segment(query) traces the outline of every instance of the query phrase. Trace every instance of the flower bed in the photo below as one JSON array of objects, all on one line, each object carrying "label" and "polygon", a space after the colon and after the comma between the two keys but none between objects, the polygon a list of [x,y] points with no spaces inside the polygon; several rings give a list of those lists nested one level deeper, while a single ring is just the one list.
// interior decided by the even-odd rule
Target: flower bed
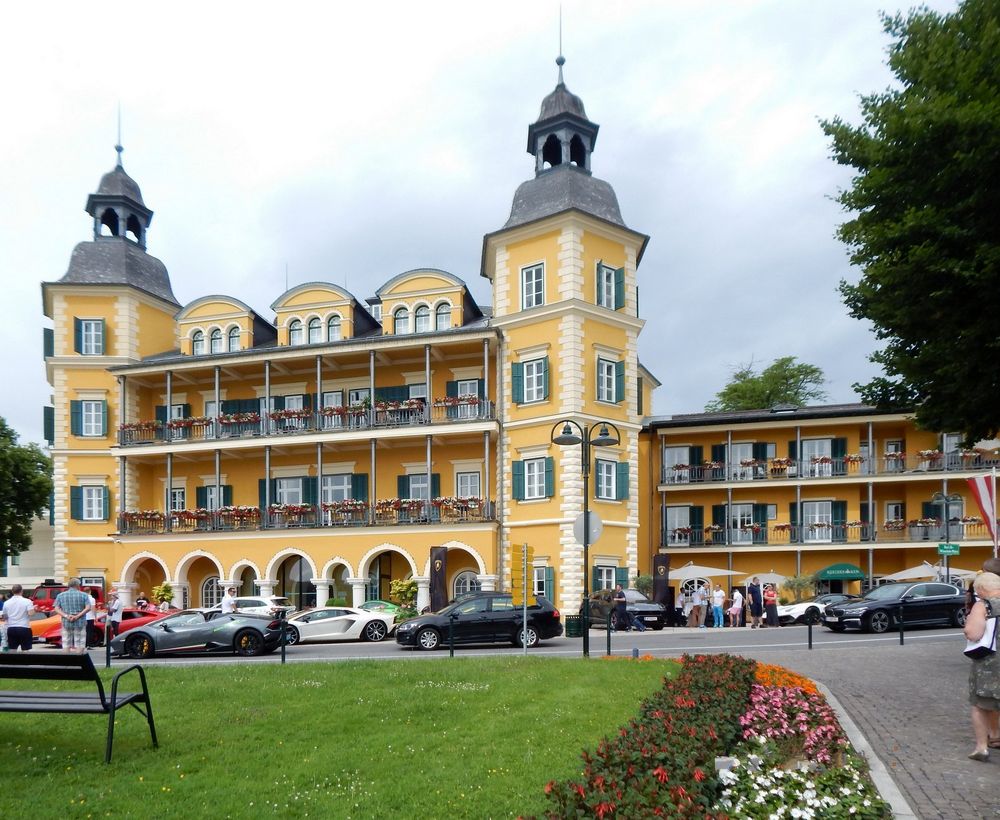
[{"label": "flower bed", "polygon": [[[602,741],[593,752],[583,751],[584,768],[581,779],[548,783],[544,789],[552,806],[544,815],[549,818],[578,817],[764,818],[779,817],[824,818],[886,818],[892,815],[871,784],[864,762],[852,753],[834,713],[812,682],[782,668],[727,655],[683,656],[681,672],[641,705],[639,716]],[[733,768],[716,773],[715,758],[727,755],[735,760]]]}]

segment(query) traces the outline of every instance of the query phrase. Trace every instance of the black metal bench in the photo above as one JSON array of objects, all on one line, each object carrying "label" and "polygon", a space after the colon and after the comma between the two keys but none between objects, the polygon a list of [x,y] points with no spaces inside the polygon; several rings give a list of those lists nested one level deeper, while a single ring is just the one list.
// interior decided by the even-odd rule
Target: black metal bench
[{"label": "black metal bench", "polygon": [[[102,682],[88,654],[55,654],[28,652],[0,654],[0,679],[41,680],[87,682],[96,684],[96,692],[61,692],[26,690],[0,691],[0,712],[91,714],[108,714],[108,724],[105,763],[111,762],[115,715],[120,708],[130,704],[147,719],[154,748],[158,746],[150,701],[143,667],[134,665],[116,674],[112,681],[110,698],[106,696]],[[141,683],[142,693],[127,693],[118,691],[120,677],[137,670]]]}]

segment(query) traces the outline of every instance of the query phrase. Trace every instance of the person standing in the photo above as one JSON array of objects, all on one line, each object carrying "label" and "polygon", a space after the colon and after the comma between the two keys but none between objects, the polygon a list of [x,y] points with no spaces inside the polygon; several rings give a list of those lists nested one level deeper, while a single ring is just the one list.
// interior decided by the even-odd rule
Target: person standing
[{"label": "person standing", "polygon": [[777,594],[774,586],[770,584],[765,584],[763,592],[763,597],[766,619],[765,627],[778,627],[780,624],[777,607]]},{"label": "person standing", "polygon": [[761,623],[761,617],[763,613],[763,606],[762,591],[758,576],[754,576],[747,588],[747,594],[751,618],[751,628],[757,628]]},{"label": "person standing", "polygon": [[71,578],[68,583],[69,588],[58,595],[54,602],[54,612],[62,617],[62,644],[64,651],[84,653],[86,645],[86,616],[90,608],[90,596],[80,590],[80,580],[76,578]]},{"label": "person standing", "polygon": [[712,597],[713,609],[713,626],[721,629],[724,625],[724,608],[726,597],[721,585],[716,584]]},{"label": "person standing", "polygon": [[742,594],[738,588],[735,588],[732,593],[732,604],[729,610],[730,620],[730,627],[739,627],[741,624],[741,619],[744,607],[744,599]]},{"label": "person standing", "polygon": [[[972,660],[969,677],[969,697],[971,705],[971,715],[976,745],[974,751],[968,755],[970,759],[984,762],[989,760],[991,748],[1000,748],[1000,652],[994,651],[984,657]],[[979,599],[973,606],[966,620],[964,634],[968,641],[978,641],[983,639],[986,629],[991,626],[995,631],[1000,625],[996,619],[1000,616],[1000,575],[990,572],[982,572],[974,580],[974,590]],[[993,624],[988,624],[988,619],[993,620]]]},{"label": "person standing", "polygon": [[236,610],[235,588],[229,587],[231,588],[227,588],[221,602],[221,614],[234,614]]},{"label": "person standing", "polygon": [[112,590],[109,594],[109,598],[107,610],[108,621],[111,626],[112,636],[117,637],[121,628],[123,606],[116,591]]},{"label": "person standing", "polygon": [[14,583],[11,588],[12,596],[4,602],[0,617],[6,625],[7,639],[7,645],[4,651],[31,651],[33,638],[30,627],[29,616],[35,610],[31,601],[23,597],[22,593],[23,589],[21,585]]},{"label": "person standing", "polygon": [[699,628],[706,628],[705,621],[707,610],[707,605],[706,586],[696,586],[692,594],[692,611],[694,615],[694,625]]},{"label": "person standing", "polygon": [[613,611],[614,615],[613,619],[612,628],[614,630],[628,631],[629,627],[629,621],[627,611],[627,600],[623,589],[621,585],[617,584],[614,591],[613,600]]},{"label": "person standing", "polygon": [[100,636],[96,627],[96,614],[97,604],[93,595],[88,594],[88,600],[89,606],[86,616],[86,644],[88,649],[101,645]]}]

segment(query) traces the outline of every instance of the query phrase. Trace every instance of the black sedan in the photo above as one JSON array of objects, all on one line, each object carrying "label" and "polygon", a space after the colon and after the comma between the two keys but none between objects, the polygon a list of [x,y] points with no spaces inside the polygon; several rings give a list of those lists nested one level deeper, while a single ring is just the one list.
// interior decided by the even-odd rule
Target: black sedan
[{"label": "black sedan", "polygon": [[883,633],[890,629],[899,627],[900,611],[904,627],[920,625],[946,625],[961,627],[965,622],[965,597],[961,590],[949,584],[931,582],[907,583],[888,583],[872,589],[861,599],[847,601],[827,606],[823,618],[823,625],[836,632],[841,632],[850,627],[876,633]]},{"label": "black sedan", "polygon": [[[448,644],[450,628],[455,644],[511,643],[520,647],[522,639],[522,608],[515,606],[509,593],[480,592],[465,596],[435,613],[418,616],[399,625],[396,631],[396,642],[402,646],[432,650]],[[536,596],[527,609],[526,645],[533,648],[541,640],[556,637],[562,634],[563,628],[558,610],[544,597]]]},{"label": "black sedan", "polygon": [[121,634],[111,642],[112,654],[138,658],[149,658],[157,654],[232,652],[238,655],[251,656],[271,652],[281,644],[281,620],[246,614],[219,614],[202,610],[185,610]]},{"label": "black sedan", "polygon": [[[668,619],[666,607],[661,604],[651,601],[642,593],[635,589],[625,589],[626,609],[629,615],[635,620],[641,621],[647,628],[651,627],[656,630],[662,630],[666,624]],[[608,616],[613,610],[613,590],[602,590],[592,596],[589,603],[590,607],[591,625],[595,627],[606,627],[608,620]]]}]

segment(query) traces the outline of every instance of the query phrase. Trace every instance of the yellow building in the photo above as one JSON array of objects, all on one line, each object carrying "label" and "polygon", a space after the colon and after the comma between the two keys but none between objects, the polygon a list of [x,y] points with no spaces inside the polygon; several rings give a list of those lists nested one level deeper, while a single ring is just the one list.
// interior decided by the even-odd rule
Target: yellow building
[{"label": "yellow building", "polygon": [[[168,580],[184,605],[211,605],[231,583],[245,592],[286,594],[301,606],[337,597],[355,603],[388,596],[392,579],[416,578],[420,608],[469,590],[508,588],[517,547],[533,546],[533,584],[562,610],[576,613],[585,592],[649,572],[658,554],[746,571],[809,572],[846,561],[871,579],[933,556],[938,529],[901,526],[939,493],[967,495],[960,479],[988,462],[959,453],[955,438],[917,433],[909,419],[856,406],[645,420],[658,381],[638,362],[639,304],[637,272],[648,238],[624,224],[613,188],[590,172],[598,128],[563,82],[561,57],[558,83],[527,132],[536,174],[517,189],[508,221],[483,239],[481,274],[491,282],[493,308],[480,307],[461,278],[441,270],[415,269],[393,276],[364,301],[331,282],[306,282],[276,297],[266,318],[232,295],[205,295],[182,307],[175,299],[165,266],[145,249],[152,213],[119,160],[86,202],[94,237],[75,247],[65,276],[42,286],[46,317],[46,368],[55,401],[45,414],[55,467],[55,575],[115,585],[127,600]],[[966,502],[955,502],[950,540],[971,545],[985,535]],[[574,527],[586,502],[604,524],[588,555]],[[592,433],[589,447],[557,443],[568,430]],[[944,455],[919,461],[917,450],[935,448]],[[974,566],[985,545],[964,562]]]}]

